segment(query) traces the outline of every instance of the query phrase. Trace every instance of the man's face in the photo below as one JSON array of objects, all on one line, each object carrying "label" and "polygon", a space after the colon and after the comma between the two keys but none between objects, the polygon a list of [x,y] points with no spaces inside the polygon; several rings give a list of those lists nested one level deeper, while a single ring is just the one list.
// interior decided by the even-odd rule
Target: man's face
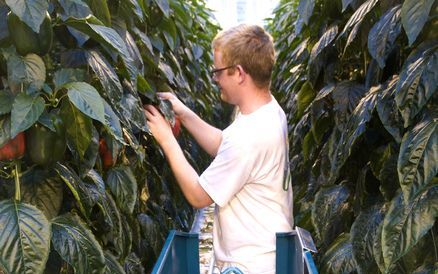
[{"label": "man's face", "polygon": [[[220,89],[221,95],[221,99],[226,102],[232,104],[237,104],[238,100],[237,95],[237,91],[236,75],[234,74],[238,73],[236,69],[234,69],[234,73],[230,75],[228,69],[217,72],[213,74],[213,79],[217,84]],[[229,65],[222,63],[222,53],[218,50],[214,50],[214,68],[219,69],[227,67]]]}]

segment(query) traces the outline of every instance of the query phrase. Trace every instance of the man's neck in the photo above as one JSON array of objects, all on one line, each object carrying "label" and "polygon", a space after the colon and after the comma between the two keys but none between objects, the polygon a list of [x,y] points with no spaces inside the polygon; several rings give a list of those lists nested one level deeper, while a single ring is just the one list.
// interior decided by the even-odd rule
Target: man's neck
[{"label": "man's neck", "polygon": [[272,98],[271,92],[267,89],[265,90],[258,90],[250,95],[238,105],[241,113],[245,115],[249,114],[255,111],[259,108],[268,103],[271,102]]}]

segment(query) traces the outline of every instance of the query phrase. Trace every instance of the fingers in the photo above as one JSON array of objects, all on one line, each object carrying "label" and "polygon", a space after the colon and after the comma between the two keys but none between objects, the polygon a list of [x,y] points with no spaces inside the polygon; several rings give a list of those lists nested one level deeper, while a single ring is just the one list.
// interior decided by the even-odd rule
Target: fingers
[{"label": "fingers", "polygon": [[159,118],[164,119],[157,109],[154,106],[150,105],[145,105],[144,108],[144,113],[146,117],[148,123],[152,122],[156,122]]},{"label": "fingers", "polygon": [[159,114],[160,114],[160,113],[156,107],[152,105],[144,105],[144,109],[148,111],[151,114],[155,116]]},{"label": "fingers", "polygon": [[169,92],[158,92],[157,95],[160,99],[167,99],[169,100],[175,98],[175,95]]}]

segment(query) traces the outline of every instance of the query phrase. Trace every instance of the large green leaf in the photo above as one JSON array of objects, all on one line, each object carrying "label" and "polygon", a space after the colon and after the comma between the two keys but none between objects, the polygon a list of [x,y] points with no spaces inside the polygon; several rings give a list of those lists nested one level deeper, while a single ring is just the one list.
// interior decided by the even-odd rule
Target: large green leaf
[{"label": "large green leaf", "polygon": [[79,48],[75,48],[77,49],[70,49],[66,51],[63,52],[62,57],[63,57],[61,61],[62,66],[67,67],[76,68],[80,67],[84,67],[87,65],[86,54],[86,50]]},{"label": "large green leaf", "polygon": [[368,49],[371,56],[376,59],[381,69],[385,67],[385,62],[389,54],[393,48],[396,40],[399,35],[401,31],[400,15],[401,7],[402,6],[398,5],[387,11],[371,29],[368,35]]},{"label": "large green leaf", "polygon": [[400,113],[398,110],[395,100],[396,86],[399,79],[398,77],[394,77],[390,82],[385,90],[382,91],[381,97],[376,106],[378,115],[382,123],[385,128],[393,137],[397,143],[401,143],[403,130],[403,121]]},{"label": "large green leaf", "polygon": [[62,182],[58,176],[55,176],[47,171],[39,169],[34,169],[24,174],[21,179],[22,185],[21,184],[22,198],[23,202],[31,204],[35,206],[41,210],[49,220],[57,216],[60,210],[63,199],[63,186]]},{"label": "large green leaf", "polygon": [[107,0],[86,0],[87,3],[90,8],[95,16],[100,20],[107,26],[111,26],[111,17],[108,5]]},{"label": "large green leaf", "polygon": [[346,233],[343,233],[336,238],[330,246],[328,250],[324,253],[324,257],[322,259],[322,264],[321,273],[332,274],[344,274],[353,273],[356,268],[355,262],[353,258],[352,245],[350,239],[350,234]]},{"label": "large green leaf", "polygon": [[89,65],[96,75],[100,82],[104,90],[106,96],[115,102],[119,102],[121,98],[123,93],[123,89],[119,79],[116,73],[113,68],[110,64],[100,52],[95,50],[91,50],[87,52],[87,60]]},{"label": "large green leaf", "polygon": [[77,18],[84,18],[93,13],[87,3],[83,1],[71,0],[60,0],[59,3],[63,10],[62,17],[64,19],[69,16]]},{"label": "large green leaf", "polygon": [[[86,3],[82,1],[72,0],[60,0],[59,3],[63,9],[63,13],[61,13],[61,19],[65,21],[68,17],[81,18],[85,18],[93,13],[90,8]],[[65,34],[73,36],[76,41],[77,46],[82,46],[89,40],[89,36],[79,31],[72,27],[68,26]]]},{"label": "large green leaf", "polygon": [[105,125],[113,137],[121,143],[125,144],[124,138],[123,137],[123,133],[121,125],[120,120],[111,107],[106,101],[102,101],[104,102],[105,120]]},{"label": "large green leaf", "polygon": [[311,117],[311,124],[312,122],[311,131],[313,136],[317,144],[320,144],[325,134],[329,130],[333,127],[333,116],[330,110],[331,108],[325,100],[317,100],[318,96],[321,94],[321,90],[315,99],[312,103],[310,111]]},{"label": "large green leaf", "polygon": [[139,129],[143,131],[143,132],[147,132],[148,130],[147,126],[146,119],[143,109],[141,106],[141,102],[139,99],[128,93],[122,97],[121,106],[125,119],[127,119],[130,123],[132,125],[136,128],[134,129]]},{"label": "large green leaf", "polygon": [[421,45],[414,51],[410,55],[406,60],[402,71],[400,75],[400,79],[397,86],[396,96],[395,99],[403,117],[405,127],[411,125],[413,119],[421,110],[437,89],[438,81],[438,70],[435,68],[438,67],[438,44],[435,40]]},{"label": "large green leaf", "polygon": [[394,198],[384,219],[382,233],[382,243],[383,257],[385,265],[385,269],[389,269],[421,239],[432,227],[435,222],[438,215],[438,186],[432,186],[419,195],[413,200],[406,203],[401,192]]},{"label": "large green leaf", "polygon": [[343,129],[348,121],[352,112],[357,106],[362,97],[366,94],[367,91],[363,85],[358,83],[354,81],[344,81],[337,84],[336,85],[334,90],[330,94],[334,101],[333,109],[335,113],[335,121],[338,128]]},{"label": "large green leaf", "polygon": [[132,245],[132,235],[128,224],[117,206],[110,193],[105,192],[105,195],[98,203],[99,206],[105,219],[104,221],[109,235],[108,240],[113,244],[115,253],[116,253],[118,258],[122,261],[127,257],[131,249]]},{"label": "large green leaf", "polygon": [[5,0],[6,3],[10,8],[14,14],[15,14],[33,30],[34,32],[39,33],[40,29],[40,25],[42,24],[48,8],[48,0],[31,0],[33,1],[25,0]]},{"label": "large green leaf", "polygon": [[158,26],[161,29],[165,39],[168,45],[171,50],[174,50],[175,48],[177,37],[177,32],[175,24],[172,20],[169,20],[163,19]]},{"label": "large green leaf", "polygon": [[354,3],[354,0],[342,0],[342,12],[344,12],[347,8],[348,6],[352,4],[353,1]]},{"label": "large green leaf", "polygon": [[0,273],[2,269],[8,273],[19,273],[34,274],[43,273],[50,249],[50,225],[47,219],[41,211],[32,205],[9,200],[0,201]]},{"label": "large green leaf", "polygon": [[125,62],[125,66],[127,66],[128,71],[134,71],[137,73],[131,76],[132,83],[135,83],[138,74],[143,75],[144,73],[144,65],[143,60],[136,42],[128,30],[128,28],[125,21],[119,20],[120,19],[116,19],[112,21],[112,26],[117,32],[125,43],[127,51],[131,59],[131,62]]},{"label": "large green leaf", "polygon": [[349,32],[349,34],[344,50],[345,53],[345,50],[355,38],[362,23],[362,22],[366,16],[374,7],[378,2],[378,0],[368,0],[362,4],[354,13],[349,19],[344,27],[343,31],[339,34],[338,39],[343,36],[348,32]]},{"label": "large green leaf", "polygon": [[102,177],[101,176],[96,170],[92,169],[86,173],[84,178],[87,179],[95,184],[99,192],[103,194],[105,193],[105,184]]},{"label": "large green leaf", "polygon": [[382,246],[382,238],[383,222],[381,222],[378,227],[374,238],[373,247],[373,258],[375,261],[380,271],[380,272],[385,273],[385,265],[383,257]]},{"label": "large green leaf", "polygon": [[398,179],[397,172],[397,167],[398,151],[395,147],[395,145],[389,144],[381,156],[381,168],[377,172],[375,176],[380,180],[380,185],[379,189],[386,201],[392,200],[400,186]]},{"label": "large green leaf", "polygon": [[[119,237],[115,239],[115,244],[117,248],[118,252],[118,256],[120,260],[124,260],[128,257],[133,245],[133,235],[134,233],[129,224],[128,221],[129,216],[125,216],[121,214],[121,229],[122,227],[121,233]],[[135,227],[139,224],[134,224]],[[137,243],[134,243],[134,247],[135,245]]]},{"label": "large green leaf", "polygon": [[55,169],[55,170],[70,190],[78,205],[81,211],[86,216],[86,212],[84,204],[83,197],[81,189],[79,185],[80,183],[80,179],[76,173],[68,166],[60,163],[57,163]]},{"label": "large green leaf", "polygon": [[129,1],[123,1],[121,4],[121,9],[123,9],[123,18],[125,18],[126,14],[129,16],[135,15],[136,17],[135,19],[139,21],[140,23],[144,23],[144,16],[148,13],[145,7],[146,3],[144,3],[144,1],[131,0],[127,0]]},{"label": "large green leaf", "polygon": [[68,100],[64,100],[62,105],[60,114],[65,125],[68,125],[67,130],[67,139],[71,141],[75,148],[81,158],[83,157],[91,141],[92,135],[92,120],[86,116],[80,111]]},{"label": "large green leaf", "polygon": [[322,100],[324,98],[325,98],[331,94],[335,88],[335,85],[333,83],[329,83],[329,84],[325,86],[320,90],[315,98],[315,101]]},{"label": "large green leaf", "polygon": [[412,274],[430,274],[437,273],[438,271],[438,263],[433,264],[435,265],[431,264],[423,265],[417,268]]},{"label": "large green leaf", "polygon": [[295,48],[290,54],[288,57],[292,60],[294,64],[299,64],[305,60],[309,55],[308,47],[309,39],[308,37],[307,39],[305,39],[295,47]]},{"label": "large green leaf", "polygon": [[132,237],[127,223],[121,214],[120,211],[112,197],[111,194],[106,191],[104,181],[100,174],[93,170],[90,170],[84,179],[88,182],[92,182],[97,188],[98,193],[97,204],[99,207],[103,216],[103,225],[105,226],[105,230],[108,234],[107,240],[112,242],[116,254],[120,261],[123,261],[124,259],[129,253],[131,249]]},{"label": "large green leaf", "polygon": [[63,86],[67,91],[68,96],[71,102],[83,113],[91,118],[106,124],[103,100],[96,89],[88,83],[82,82],[72,82],[66,84]]},{"label": "large green leaf", "polygon": [[311,62],[328,46],[332,43],[338,33],[338,27],[335,23],[329,27],[321,37],[318,42],[314,45],[311,51],[309,62]]},{"label": "large green leaf", "polygon": [[16,55],[11,55],[7,58],[8,80],[11,90],[15,93],[25,91],[28,93],[33,93],[40,90],[42,88],[46,78],[46,70],[45,65],[42,59],[37,55],[32,53],[23,57]]},{"label": "large green leaf", "polygon": [[11,138],[15,137],[18,133],[23,131],[27,129],[35,123],[39,118],[44,111],[45,103],[41,96],[31,96],[24,93],[19,93],[16,97],[12,106],[11,117]]},{"label": "large green leaf", "polygon": [[371,119],[380,94],[380,93],[384,86],[372,87],[367,94],[360,101],[351,115],[344,130],[341,135],[337,144],[333,144],[333,154],[330,155],[331,165],[331,173],[329,181],[334,182],[337,178],[341,169],[353,151],[354,146],[358,139],[362,136],[366,129],[366,125]]},{"label": "large green leaf", "polygon": [[154,0],[154,1],[161,10],[166,17],[169,17],[170,13],[170,11],[169,0]]},{"label": "large green leaf", "polygon": [[136,81],[136,77],[138,72],[134,64],[133,65],[134,61],[128,51],[125,43],[118,33],[113,29],[109,27],[103,26],[96,18],[92,16],[88,16],[87,18],[78,19],[70,17],[64,23],[88,35],[94,39],[110,49],[116,50],[120,55],[124,62],[128,70],[131,81]]},{"label": "large green leaf", "polygon": [[68,213],[52,220],[52,244],[54,249],[58,252],[62,259],[68,263],[75,271],[75,273],[82,274],[104,273],[105,269],[105,259],[104,254],[100,245],[91,231],[78,216]]},{"label": "large green leaf", "polygon": [[154,91],[149,83],[143,76],[139,75],[138,74],[137,83],[137,89],[139,93],[140,94],[144,96],[149,100],[152,102],[156,101],[157,99],[157,97],[155,91]]},{"label": "large green leaf", "polygon": [[11,123],[10,120],[10,115],[2,115],[4,116],[0,116],[0,146],[2,146],[11,139],[10,132],[10,127]]},{"label": "large green leaf", "polygon": [[108,171],[106,181],[105,181],[108,186],[113,194],[116,200],[119,207],[126,213],[132,214],[137,198],[137,182],[134,174],[129,166],[119,166],[115,167]]},{"label": "large green leaf", "polygon": [[316,193],[314,202],[312,208],[312,222],[316,232],[317,239],[327,245],[341,232],[345,231],[349,226],[350,206],[348,199],[350,194],[347,187],[339,185],[333,185],[335,186],[323,187]]},{"label": "large green leaf", "polygon": [[409,40],[409,45],[412,45],[423,28],[425,23],[428,19],[428,16],[432,6],[435,1],[433,0],[405,0],[402,7],[401,12],[401,17],[402,23]]},{"label": "large green leaf", "polygon": [[379,225],[383,220],[385,211],[385,207],[380,204],[375,204],[370,208],[363,211],[357,216],[350,230],[353,256],[356,263],[358,273],[378,273],[379,268],[374,260],[370,260],[370,258],[374,258],[373,244],[377,234]]},{"label": "large green leaf", "polygon": [[302,153],[305,161],[311,159],[312,154],[314,151],[316,145],[314,136],[312,131],[308,131],[304,138],[302,142]]},{"label": "large green leaf", "polygon": [[160,61],[158,65],[159,70],[162,72],[162,73],[167,79],[170,83],[174,83],[175,79],[175,74],[172,69],[169,65],[162,61]]},{"label": "large green leaf", "polygon": [[12,106],[14,99],[15,96],[10,92],[7,90],[0,90],[0,115],[2,115],[8,113],[12,110]]},{"label": "large green leaf", "polygon": [[78,168],[78,174],[85,174],[95,166],[98,155],[99,149],[99,133],[95,127],[91,125],[91,137],[90,142],[85,152],[83,157],[81,158],[78,152],[75,148],[75,145],[73,144],[71,139],[67,139],[67,144],[72,154]]},{"label": "large green leaf", "polygon": [[403,193],[406,202],[413,200],[416,196],[426,188],[431,181],[438,173],[438,120],[435,118],[426,117],[410,131],[406,133],[401,144],[400,149],[397,168],[398,176]]},{"label": "large green leaf", "polygon": [[139,36],[140,40],[146,47],[149,51],[149,53],[153,55],[154,53],[152,44],[148,36],[143,32],[138,29],[139,28],[134,27],[133,30],[135,34]]},{"label": "large green leaf", "polygon": [[132,253],[130,253],[126,260],[124,265],[124,269],[127,274],[135,274],[144,273],[145,271],[143,266],[142,265],[141,261],[133,251]]},{"label": "large green leaf", "polygon": [[295,23],[295,34],[297,35],[301,33],[302,29],[304,26],[309,24],[309,21],[313,13],[313,11],[315,4],[315,0],[301,0],[299,1],[298,10],[298,17]]},{"label": "large green leaf", "polygon": [[311,103],[314,99],[316,95],[316,93],[312,87],[313,86],[309,83],[311,82],[306,81],[302,86],[300,90],[297,94],[297,109],[296,118],[297,120],[301,119],[302,116],[307,108]]},{"label": "large green leaf", "polygon": [[5,38],[9,37],[9,33],[7,20],[5,20],[9,11],[9,8],[3,1],[0,5],[0,18],[5,18],[2,20],[0,20],[0,41],[4,40]]},{"label": "large green leaf", "polygon": [[104,254],[105,258],[105,263],[106,265],[104,274],[125,274],[126,272],[117,260],[112,254],[107,251],[106,250]]},{"label": "large green leaf", "polygon": [[[431,248],[431,244],[436,240],[434,239],[437,234],[433,227],[429,232],[420,239],[396,264],[396,266],[400,266],[406,271],[402,271],[409,274],[413,273],[418,269],[420,265],[437,264],[438,267],[438,262],[436,259],[436,248],[434,253]],[[437,272],[429,272],[434,274]]]},{"label": "large green leaf", "polygon": [[160,244],[158,240],[160,231],[157,222],[152,219],[151,216],[150,216],[146,214],[142,213],[137,216],[137,219],[141,229],[142,237],[148,240],[148,242],[147,246],[151,248],[154,252],[155,251],[160,249]]},{"label": "large green leaf", "polygon": [[53,78],[54,85],[56,90],[60,89],[63,85],[72,82],[84,82],[86,79],[86,71],[82,69],[62,68],[61,69],[55,72]]},{"label": "large green leaf", "polygon": [[164,41],[156,34],[154,35],[149,36],[150,41],[154,48],[155,48],[160,52],[164,52]]},{"label": "large green leaf", "polygon": [[[386,269],[382,249],[382,236],[383,222],[381,222],[377,230],[377,233],[374,239],[373,247],[374,259],[378,266],[381,273],[390,274],[399,274],[403,273],[410,274],[412,273],[412,268],[410,272],[406,266],[405,261],[413,260],[414,265],[418,265],[423,259],[418,260],[418,257],[424,256],[424,250],[418,252],[415,247],[409,252],[401,259],[397,263],[393,264],[390,268]],[[403,260],[406,258],[408,260]]]}]

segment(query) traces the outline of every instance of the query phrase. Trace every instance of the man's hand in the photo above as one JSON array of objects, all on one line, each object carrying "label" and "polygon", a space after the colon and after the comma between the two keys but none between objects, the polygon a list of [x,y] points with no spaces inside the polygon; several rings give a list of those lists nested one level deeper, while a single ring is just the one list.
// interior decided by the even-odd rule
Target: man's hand
[{"label": "man's hand", "polygon": [[165,100],[169,100],[171,102],[173,111],[174,111],[176,117],[183,121],[186,117],[191,111],[188,107],[183,104],[175,95],[169,92],[157,92],[158,98]]},{"label": "man's hand", "polygon": [[183,153],[178,143],[173,134],[169,123],[155,107],[151,105],[144,105],[145,110],[144,111],[147,119],[147,123],[152,134],[159,144],[168,160],[168,161],[177,181],[181,188],[186,198],[193,207],[198,208],[202,208],[209,205],[213,202],[211,198],[198,182],[199,177],[197,173],[188,162]]},{"label": "man's hand", "polygon": [[160,146],[163,146],[163,144],[174,138],[170,124],[163,116],[158,110],[158,109],[151,105],[144,105],[144,112],[146,116],[147,120],[147,124],[152,134]]},{"label": "man's hand", "polygon": [[210,155],[215,156],[217,153],[222,140],[222,131],[210,125],[204,121],[197,115],[181,102],[174,94],[167,92],[161,92],[157,94],[160,99],[166,99],[170,101],[176,117],[180,119],[185,128],[196,140],[201,147]]}]

